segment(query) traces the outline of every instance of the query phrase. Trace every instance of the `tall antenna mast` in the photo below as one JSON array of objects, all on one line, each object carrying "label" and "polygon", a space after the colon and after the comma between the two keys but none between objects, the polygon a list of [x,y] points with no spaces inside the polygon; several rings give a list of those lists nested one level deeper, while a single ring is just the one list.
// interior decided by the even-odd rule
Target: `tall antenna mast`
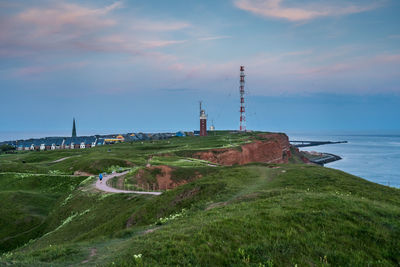
[{"label": "tall antenna mast", "polygon": [[245,95],[244,87],[245,81],[244,66],[240,66],[240,131],[246,131],[246,123],[245,110],[245,106],[244,93]]}]

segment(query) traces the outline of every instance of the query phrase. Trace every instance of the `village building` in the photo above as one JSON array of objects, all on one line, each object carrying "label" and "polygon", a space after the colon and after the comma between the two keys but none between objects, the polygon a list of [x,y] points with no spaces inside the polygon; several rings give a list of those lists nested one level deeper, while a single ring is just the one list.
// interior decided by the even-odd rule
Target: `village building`
[{"label": "village building", "polygon": [[107,135],[103,135],[72,137],[50,137],[34,139],[22,140],[14,141],[0,142],[0,145],[4,144],[8,144],[13,146],[19,151],[40,151],[64,149],[83,149],[92,148],[103,145],[110,144],[125,142],[130,142],[150,140],[161,140],[169,138],[176,135],[175,134],[169,133],[143,134],[145,133],[128,133],[130,134]]}]

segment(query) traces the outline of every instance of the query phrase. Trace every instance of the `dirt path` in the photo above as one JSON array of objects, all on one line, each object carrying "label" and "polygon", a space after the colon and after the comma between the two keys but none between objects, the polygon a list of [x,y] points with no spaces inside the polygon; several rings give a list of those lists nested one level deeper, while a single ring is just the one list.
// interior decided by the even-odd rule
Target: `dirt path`
[{"label": "dirt path", "polygon": [[92,248],[89,256],[87,259],[81,262],[82,264],[87,263],[95,256],[96,256],[97,252],[97,249],[96,248]]},{"label": "dirt path", "polygon": [[100,190],[103,191],[113,193],[126,193],[154,195],[159,195],[163,193],[161,192],[155,192],[137,191],[121,190],[113,188],[107,185],[107,181],[115,177],[116,177],[122,176],[128,173],[130,171],[124,171],[126,172],[119,173],[115,173],[107,175],[104,175],[101,183],[98,179],[96,182],[95,187]]},{"label": "dirt path", "polygon": [[56,160],[55,160],[50,163],[56,163],[61,162],[72,157],[73,156],[68,156],[70,157],[66,157]]}]

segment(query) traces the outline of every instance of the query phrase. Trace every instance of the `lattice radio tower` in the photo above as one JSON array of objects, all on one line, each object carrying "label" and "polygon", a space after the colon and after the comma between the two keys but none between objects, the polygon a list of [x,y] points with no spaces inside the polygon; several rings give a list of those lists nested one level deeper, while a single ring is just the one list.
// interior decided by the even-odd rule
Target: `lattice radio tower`
[{"label": "lattice radio tower", "polygon": [[244,66],[240,66],[240,131],[246,131],[246,126],[245,107],[245,103],[244,96],[245,92],[244,87],[245,81]]}]

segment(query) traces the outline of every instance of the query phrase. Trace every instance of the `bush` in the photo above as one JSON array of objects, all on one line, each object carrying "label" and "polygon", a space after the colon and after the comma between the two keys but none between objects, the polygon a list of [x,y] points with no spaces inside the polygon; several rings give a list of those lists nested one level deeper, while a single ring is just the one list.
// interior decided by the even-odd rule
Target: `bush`
[{"label": "bush", "polygon": [[4,144],[0,146],[0,151],[3,152],[15,151],[15,147],[7,144]]}]

